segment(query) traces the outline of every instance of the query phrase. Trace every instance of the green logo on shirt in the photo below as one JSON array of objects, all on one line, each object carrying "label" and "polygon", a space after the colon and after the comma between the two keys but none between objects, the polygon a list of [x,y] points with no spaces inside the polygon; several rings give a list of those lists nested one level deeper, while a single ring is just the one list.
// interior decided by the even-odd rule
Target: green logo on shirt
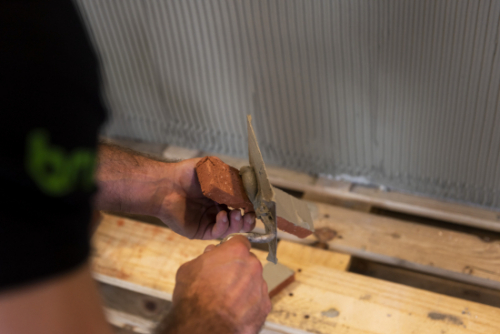
[{"label": "green logo on shirt", "polygon": [[92,189],[94,182],[95,154],[94,150],[83,148],[77,148],[67,153],[64,148],[49,143],[49,135],[47,131],[43,129],[35,129],[28,134],[27,141],[27,145],[26,168],[28,173],[37,184],[42,191],[51,196],[63,196],[79,188],[88,191]]}]

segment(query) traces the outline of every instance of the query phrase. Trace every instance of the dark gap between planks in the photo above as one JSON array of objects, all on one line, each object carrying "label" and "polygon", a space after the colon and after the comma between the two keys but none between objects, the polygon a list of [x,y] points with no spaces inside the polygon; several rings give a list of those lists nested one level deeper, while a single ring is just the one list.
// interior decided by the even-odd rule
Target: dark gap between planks
[{"label": "dark gap between planks", "polygon": [[500,291],[477,286],[444,278],[399,267],[375,262],[359,258],[353,256],[348,271],[359,274],[383,280],[433,292],[474,302],[496,307],[500,307]]}]

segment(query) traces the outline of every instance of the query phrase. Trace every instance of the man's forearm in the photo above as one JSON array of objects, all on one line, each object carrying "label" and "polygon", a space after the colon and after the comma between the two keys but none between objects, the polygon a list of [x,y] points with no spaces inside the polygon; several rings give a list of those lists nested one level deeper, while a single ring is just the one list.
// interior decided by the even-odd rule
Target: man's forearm
[{"label": "man's forearm", "polygon": [[101,145],[99,151],[99,159],[96,174],[99,191],[96,195],[94,208],[98,210],[116,211],[157,217],[174,231],[189,238],[210,239],[219,238],[242,230],[249,231],[254,227],[254,213],[246,213],[243,218],[239,210],[233,210],[228,214],[223,206],[206,197],[203,193],[196,174],[196,165],[202,159],[198,158],[189,159],[174,163],[158,161],[113,145]]},{"label": "man's forearm", "polygon": [[174,163],[169,163],[155,160],[141,155],[137,153],[117,146],[106,144],[99,145],[98,162],[96,170],[96,180],[99,190],[96,195],[94,204],[96,209],[151,215],[156,215],[163,199],[174,187],[175,173]]}]

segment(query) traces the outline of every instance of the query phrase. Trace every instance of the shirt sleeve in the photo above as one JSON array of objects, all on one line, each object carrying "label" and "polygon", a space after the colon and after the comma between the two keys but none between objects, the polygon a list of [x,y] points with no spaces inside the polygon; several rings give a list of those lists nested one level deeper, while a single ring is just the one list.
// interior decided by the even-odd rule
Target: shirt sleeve
[{"label": "shirt sleeve", "polygon": [[91,198],[95,190],[95,184],[93,179],[98,130],[105,119],[106,112],[100,97],[98,63],[78,12],[71,1],[54,0],[34,1],[7,1],[0,2],[0,178],[1,186],[0,215],[0,291],[56,276],[73,269],[85,262],[90,253],[89,228],[91,212]]}]

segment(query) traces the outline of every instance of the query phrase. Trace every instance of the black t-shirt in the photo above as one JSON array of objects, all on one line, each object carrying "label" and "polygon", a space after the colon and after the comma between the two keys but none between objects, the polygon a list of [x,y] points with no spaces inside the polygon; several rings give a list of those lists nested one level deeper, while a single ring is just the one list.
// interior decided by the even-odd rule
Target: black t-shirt
[{"label": "black t-shirt", "polygon": [[55,276],[72,269],[83,263],[89,256],[89,226],[91,211],[91,197],[95,190],[93,175],[98,131],[105,118],[105,112],[99,91],[100,79],[97,60],[77,10],[71,1],[57,0],[25,1],[1,0],[0,5],[0,179],[1,190],[0,211],[0,291]]}]

